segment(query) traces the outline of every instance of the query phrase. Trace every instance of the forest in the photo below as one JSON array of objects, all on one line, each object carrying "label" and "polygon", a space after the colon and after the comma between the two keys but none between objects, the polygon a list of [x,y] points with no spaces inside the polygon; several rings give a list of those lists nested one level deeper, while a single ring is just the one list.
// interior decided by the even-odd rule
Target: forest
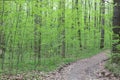
[{"label": "forest", "polygon": [[[120,74],[119,69],[120,71],[119,65],[120,67],[120,21],[120,1],[118,0],[0,0],[0,75],[7,74],[16,74],[24,72],[33,71],[31,70],[47,72],[55,70],[55,69],[64,64],[67,64],[78,60],[81,59],[87,58],[95,55],[101,51],[108,49],[112,52],[109,55],[110,58],[108,62],[108,65],[116,64],[117,68],[116,67],[112,67],[112,71],[118,74]],[[111,69],[110,67],[107,68]],[[116,70],[117,69],[117,71],[113,71]]]}]

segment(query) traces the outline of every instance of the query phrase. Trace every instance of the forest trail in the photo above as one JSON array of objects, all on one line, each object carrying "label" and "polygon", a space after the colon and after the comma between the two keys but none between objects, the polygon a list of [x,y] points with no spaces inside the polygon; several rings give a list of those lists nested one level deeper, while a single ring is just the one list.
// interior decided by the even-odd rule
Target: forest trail
[{"label": "forest trail", "polygon": [[[108,51],[104,51],[90,58],[85,59],[81,60],[78,61],[74,63],[68,67],[63,71],[64,76],[63,75],[64,80],[88,80],[93,79],[91,80],[96,79],[97,79],[96,74],[96,70],[97,72],[99,68],[100,69],[101,66],[102,68],[102,62],[103,62],[108,58],[106,54],[110,52],[107,50]],[[64,74],[65,72],[64,71],[66,71],[66,74]]]},{"label": "forest trail", "polygon": [[[108,55],[107,54],[111,52],[108,50],[104,50],[106,51],[101,52],[98,54],[90,58],[80,60],[74,63],[73,63],[67,67],[63,68],[60,72],[55,74],[51,77],[49,77],[46,79],[44,80],[114,80],[118,80],[116,79],[117,78],[113,79],[113,77],[110,79],[110,77],[109,78],[105,77],[102,77],[102,74],[98,73],[102,70],[106,70],[104,68],[104,64],[108,58]],[[107,73],[103,71],[103,73],[105,73],[104,75],[108,76],[112,73],[109,73],[107,70]]]}]

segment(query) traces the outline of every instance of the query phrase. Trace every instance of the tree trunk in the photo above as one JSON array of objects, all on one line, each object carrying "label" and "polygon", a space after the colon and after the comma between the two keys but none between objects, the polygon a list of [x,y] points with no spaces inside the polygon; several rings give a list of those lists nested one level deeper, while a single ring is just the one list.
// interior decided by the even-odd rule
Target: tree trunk
[{"label": "tree trunk", "polygon": [[104,48],[104,33],[105,35],[104,26],[105,22],[104,18],[105,10],[105,0],[102,0],[101,3],[102,4],[101,7],[101,26],[102,24],[101,29],[101,36],[100,47],[101,49]]},{"label": "tree trunk", "polygon": [[[117,48],[118,45],[120,45],[120,0],[114,0],[114,3],[118,5],[116,5],[115,4],[114,9],[113,20],[113,27],[114,25],[113,30],[113,40],[115,40],[115,41],[112,46],[113,50],[112,49],[113,53],[120,53],[120,48]],[[116,41],[117,41],[117,42],[116,43]]]},{"label": "tree trunk", "polygon": [[[35,63],[38,61],[37,65],[40,64],[41,52],[41,33],[40,29],[42,25],[42,12],[40,9],[39,13],[40,11],[39,15],[40,14],[39,16],[37,12],[34,16],[35,18],[34,23],[35,21],[34,35],[34,45],[35,59]],[[42,8],[42,0],[36,2],[36,7],[38,8]]]},{"label": "tree trunk", "polygon": [[112,50],[113,53],[112,58],[112,63],[120,64],[120,55],[119,57],[120,53],[120,0],[114,0],[114,3],[118,5],[116,5],[115,4],[114,9],[113,20],[113,30],[112,28],[113,32],[113,37]]},{"label": "tree trunk", "polygon": [[79,5],[78,0],[75,1],[77,13],[77,18],[76,19],[79,30],[78,28],[78,37],[80,50],[82,48],[81,37],[81,31],[79,27],[80,27],[80,23],[79,19],[80,21],[79,17],[80,13],[79,15],[79,7],[78,3]]},{"label": "tree trunk", "polygon": [[1,4],[0,9],[2,13],[1,15],[0,22],[0,51],[1,49],[0,58],[4,57],[3,56],[5,51],[4,52],[5,48],[5,44],[4,35],[5,37],[4,32],[4,28],[3,30],[4,26],[3,28],[4,22],[4,1],[0,1]]},{"label": "tree trunk", "polygon": [[63,35],[62,40],[62,53],[61,54],[64,59],[65,55],[65,45],[66,47],[65,43],[66,45],[65,40],[65,0],[62,0],[61,3],[62,13],[61,20],[63,29],[62,32],[62,37]]},{"label": "tree trunk", "polygon": [[4,68],[4,64],[5,54],[5,38],[4,25],[4,9],[5,3],[4,5],[4,0],[2,0],[1,4],[2,3],[1,9],[2,11],[1,19],[0,20],[1,20],[0,23],[0,51],[1,49],[0,54],[0,58],[2,58],[2,64],[1,62],[2,66],[2,70]]},{"label": "tree trunk", "polygon": [[[60,33],[59,34],[60,34],[60,40],[62,40],[60,41],[62,43],[60,46],[58,46],[59,49],[62,49],[62,51],[61,51],[61,55],[63,58],[65,57],[65,46],[66,46],[66,42],[65,42],[65,0],[60,0],[60,2],[59,2],[59,10],[60,10],[59,17],[58,19],[59,22],[58,23],[59,23],[59,25],[58,24],[59,28],[58,29],[60,29]],[[62,41],[62,42],[61,41]]]}]

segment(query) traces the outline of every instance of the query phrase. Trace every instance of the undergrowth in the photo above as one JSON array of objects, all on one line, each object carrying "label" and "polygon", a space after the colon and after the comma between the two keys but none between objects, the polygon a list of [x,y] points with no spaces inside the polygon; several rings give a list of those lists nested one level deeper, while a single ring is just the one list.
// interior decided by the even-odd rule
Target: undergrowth
[{"label": "undergrowth", "polygon": [[115,75],[118,76],[120,76],[120,60],[118,60],[120,56],[120,54],[119,53],[115,53],[113,54],[112,54],[110,59],[106,64],[106,68]]},{"label": "undergrowth", "polygon": [[[69,55],[69,57],[64,58],[57,56],[58,55],[48,58],[42,58],[41,60],[41,64],[40,64],[35,67],[34,60],[32,60],[25,58],[25,59],[22,63],[18,64],[19,65],[13,65],[11,69],[9,66],[11,64],[7,64],[7,62],[10,60],[6,61],[6,64],[7,66],[4,67],[5,69],[3,72],[0,68],[0,73],[3,74],[1,73],[8,74],[6,73],[11,74],[13,74],[27,72],[35,70],[43,72],[48,72],[56,70],[62,65],[63,65],[73,62],[77,60],[91,57],[99,53],[101,50],[86,50],[84,51],[83,51],[79,53],[77,53],[73,55]],[[17,69],[16,67],[17,66]]]}]

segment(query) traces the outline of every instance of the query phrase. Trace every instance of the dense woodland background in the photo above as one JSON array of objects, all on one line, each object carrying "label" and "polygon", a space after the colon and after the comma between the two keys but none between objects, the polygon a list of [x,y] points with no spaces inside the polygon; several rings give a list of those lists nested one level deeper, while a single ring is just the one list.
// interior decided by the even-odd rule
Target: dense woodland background
[{"label": "dense woodland background", "polygon": [[67,63],[74,61],[78,59],[89,57],[104,49],[108,49],[112,48],[114,50],[112,50],[114,54],[112,54],[111,61],[118,64],[120,60],[119,47],[120,49],[120,24],[119,20],[120,14],[119,9],[120,11],[120,6],[117,4],[120,4],[120,0],[116,0],[112,1],[112,0],[107,1],[101,0],[0,0],[0,73],[17,73],[21,71],[36,70],[50,71],[62,64]]}]

